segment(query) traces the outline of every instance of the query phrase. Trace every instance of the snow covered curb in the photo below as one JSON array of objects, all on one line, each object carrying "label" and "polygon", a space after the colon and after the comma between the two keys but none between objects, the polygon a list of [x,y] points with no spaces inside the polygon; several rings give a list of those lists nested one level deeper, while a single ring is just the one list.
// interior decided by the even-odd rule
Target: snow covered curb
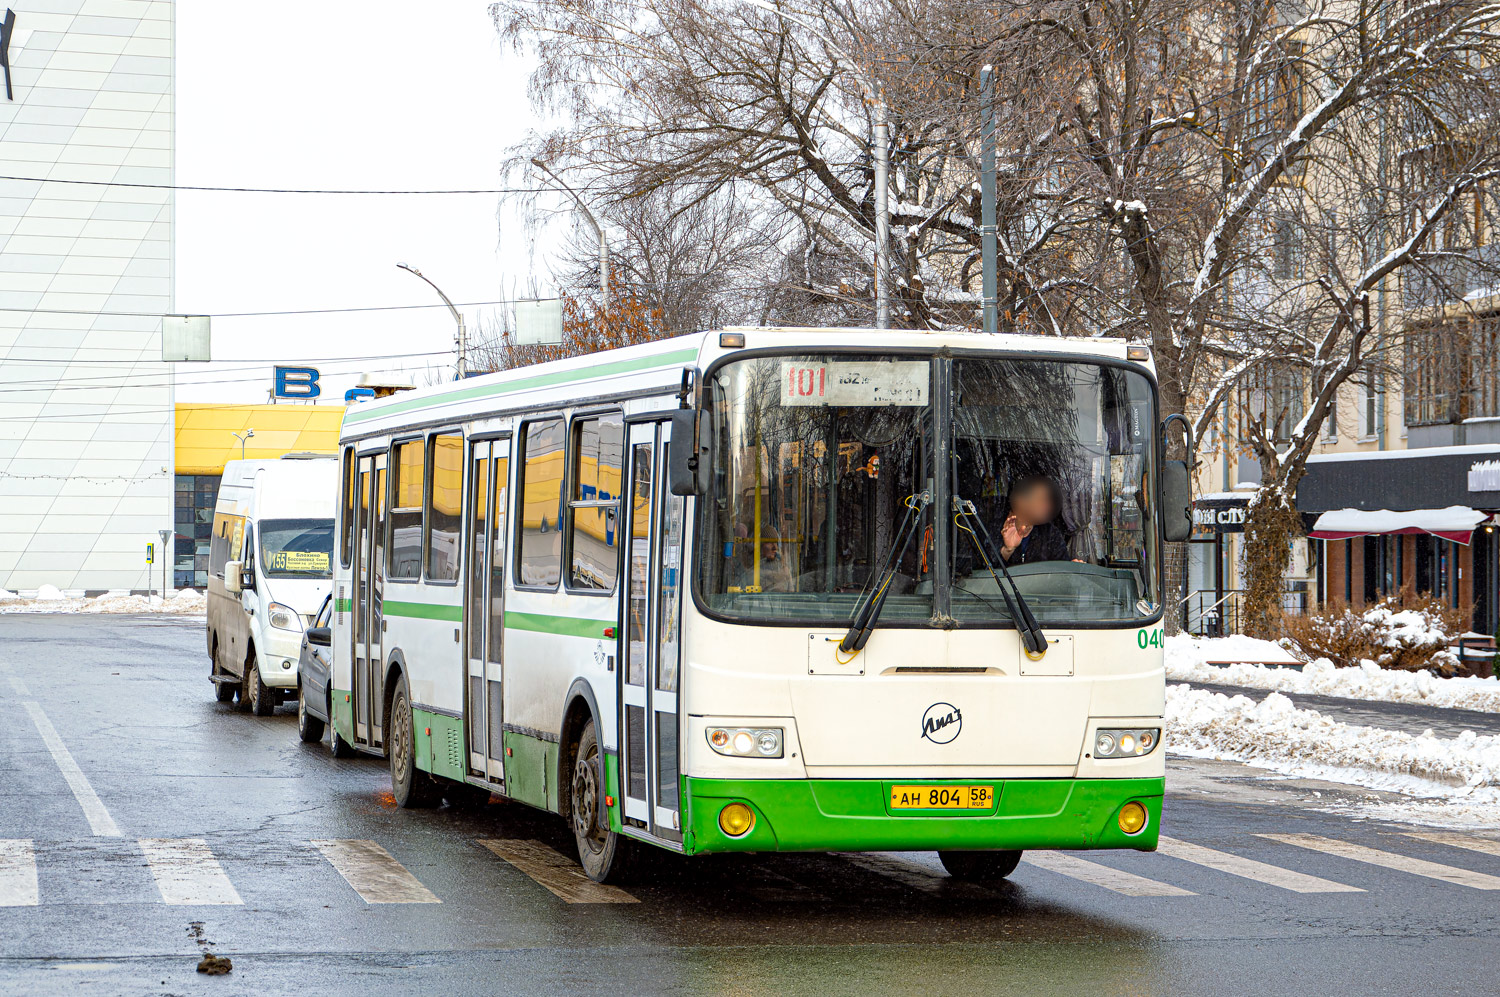
[{"label": "snow covered curb", "polygon": [[1249,663],[1209,665],[1208,660],[1221,661],[1233,656],[1231,640],[1244,642],[1245,638],[1209,639],[1180,635],[1167,638],[1165,654],[1166,676],[1171,681],[1224,684],[1289,693],[1327,695],[1367,701],[1408,703],[1500,713],[1500,679],[1439,678],[1426,671],[1408,672],[1382,669],[1368,661],[1357,667],[1339,668],[1323,657],[1305,665],[1300,671]]},{"label": "snow covered curb", "polygon": [[26,598],[0,588],[0,614],[13,613],[151,614],[200,615],[206,613],[206,600],[202,593],[192,590],[181,590],[164,602],[160,597],[148,597],[119,592],[108,593],[94,598],[69,597],[54,587],[44,585],[34,598]]},{"label": "snow covered curb", "polygon": [[1451,739],[1341,723],[1317,712],[1295,708],[1289,698],[1274,692],[1258,704],[1245,696],[1232,696],[1182,685],[1170,685],[1166,703],[1166,750],[1179,755],[1243,761],[1277,772],[1426,797],[1467,796],[1477,792],[1500,800],[1500,736],[1477,735],[1468,730]]}]

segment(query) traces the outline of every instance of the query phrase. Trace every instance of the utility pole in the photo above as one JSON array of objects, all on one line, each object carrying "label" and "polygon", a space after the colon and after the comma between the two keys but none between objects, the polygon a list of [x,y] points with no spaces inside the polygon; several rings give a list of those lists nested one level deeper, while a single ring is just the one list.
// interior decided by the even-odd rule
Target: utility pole
[{"label": "utility pole", "polygon": [[403,263],[397,263],[398,268],[411,272],[428,284],[436,291],[450,312],[456,323],[457,328],[456,339],[457,352],[456,379],[461,380],[467,376],[467,339],[465,322],[462,314],[458,311],[449,298],[434,282],[427,278],[416,267]]},{"label": "utility pole", "polygon": [[998,333],[998,253],[996,219],[997,180],[996,175],[996,144],[992,79],[993,67],[985,64],[980,73],[981,144],[981,238],[983,317],[983,332]]},{"label": "utility pole", "polygon": [[580,195],[569,186],[538,158],[533,157],[530,162],[544,172],[556,185],[573,199],[583,217],[594,231],[598,242],[598,252],[600,275],[600,289],[604,305],[608,306],[609,296],[609,249],[605,230],[597,220]]}]

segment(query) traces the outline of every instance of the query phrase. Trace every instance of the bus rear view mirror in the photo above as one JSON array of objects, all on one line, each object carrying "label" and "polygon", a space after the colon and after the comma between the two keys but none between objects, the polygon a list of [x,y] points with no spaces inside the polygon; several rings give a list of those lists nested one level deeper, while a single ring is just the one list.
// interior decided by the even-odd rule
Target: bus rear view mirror
[{"label": "bus rear view mirror", "polygon": [[669,447],[668,482],[671,494],[681,496],[700,495],[706,491],[709,456],[708,420],[699,420],[697,410],[681,409],[674,412],[671,419],[672,433]]},{"label": "bus rear view mirror", "polygon": [[226,562],[224,569],[224,577],[225,589],[230,593],[238,593],[242,591],[242,572],[243,562],[234,560]]},{"label": "bus rear view mirror", "polygon": [[1161,480],[1162,514],[1165,540],[1169,542],[1182,542],[1189,540],[1192,530],[1191,495],[1190,475],[1186,461],[1170,460],[1164,462]]}]

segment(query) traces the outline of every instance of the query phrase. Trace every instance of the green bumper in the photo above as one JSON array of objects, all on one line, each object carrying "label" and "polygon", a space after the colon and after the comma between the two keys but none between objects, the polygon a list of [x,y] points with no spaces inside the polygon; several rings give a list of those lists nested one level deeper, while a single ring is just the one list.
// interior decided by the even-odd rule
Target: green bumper
[{"label": "green bumper", "polygon": [[[970,780],[901,780],[898,784],[932,786],[993,785],[995,802],[986,812],[907,812],[890,808],[892,780],[720,780],[687,777],[683,779],[686,814],[685,850],[691,853],[738,851],[855,851],[1120,848],[1150,851],[1157,847],[1164,779]],[[731,838],[718,827],[718,814],[726,804],[737,801],[749,805],[757,817],[751,830],[740,838]],[[1144,805],[1150,815],[1146,828],[1134,836],[1121,832],[1116,819],[1120,808],[1132,799]]]}]

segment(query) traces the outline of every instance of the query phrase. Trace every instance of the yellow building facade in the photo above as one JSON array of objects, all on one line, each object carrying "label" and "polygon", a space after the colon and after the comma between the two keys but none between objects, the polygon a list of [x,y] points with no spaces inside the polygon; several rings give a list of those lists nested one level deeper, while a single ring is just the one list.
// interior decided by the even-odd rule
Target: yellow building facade
[{"label": "yellow building facade", "polygon": [[241,459],[276,459],[288,453],[319,453],[336,454],[345,406],[294,404],[258,405],[180,404],[175,406],[175,469],[173,571],[175,588],[204,588],[207,583],[208,546],[219,482],[227,461]]}]

